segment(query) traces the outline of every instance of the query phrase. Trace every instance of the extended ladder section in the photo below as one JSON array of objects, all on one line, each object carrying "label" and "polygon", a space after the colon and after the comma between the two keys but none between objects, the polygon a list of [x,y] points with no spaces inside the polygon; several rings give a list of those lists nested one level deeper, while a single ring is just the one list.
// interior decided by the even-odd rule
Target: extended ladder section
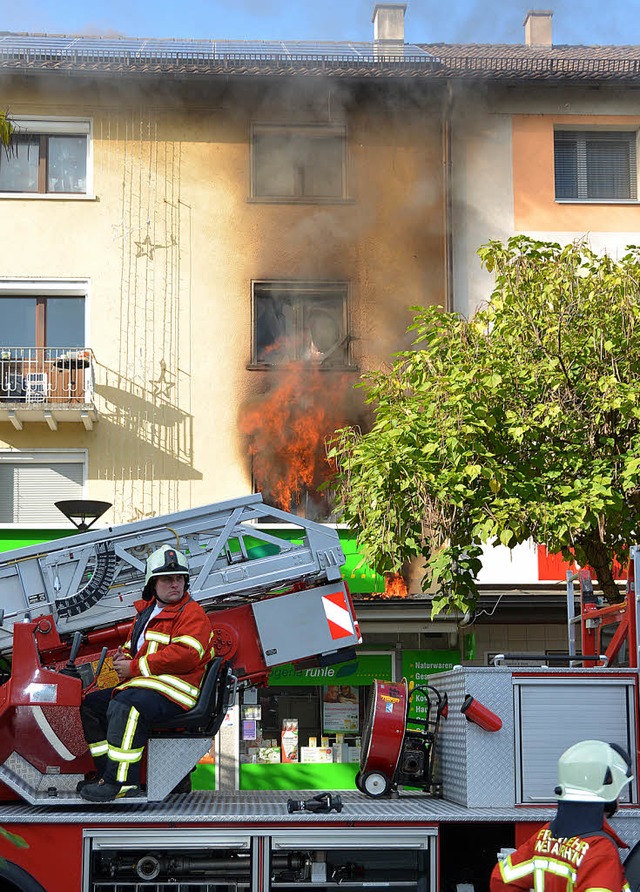
[{"label": "extended ladder section", "polygon": [[[255,601],[299,583],[321,585],[339,581],[344,557],[336,530],[265,505],[259,494],[107,529],[91,531],[53,542],[7,552],[0,556],[0,651],[11,651],[13,624],[51,614],[60,635],[130,621],[133,602],[139,598],[143,587],[146,558],[156,549],[167,542],[187,554],[191,573],[190,594],[205,607],[226,598],[233,604],[244,598]],[[274,527],[286,525],[291,531],[287,539],[276,535]]]}]

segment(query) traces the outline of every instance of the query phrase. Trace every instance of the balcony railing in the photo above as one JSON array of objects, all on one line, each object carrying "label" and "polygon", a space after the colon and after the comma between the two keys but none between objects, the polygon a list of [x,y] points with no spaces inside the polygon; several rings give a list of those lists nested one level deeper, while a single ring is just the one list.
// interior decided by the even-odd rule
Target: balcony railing
[{"label": "balcony railing", "polygon": [[93,404],[94,365],[93,354],[90,349],[62,348],[0,347],[0,404],[15,404],[19,407],[38,406],[42,407],[46,405],[58,407]]}]

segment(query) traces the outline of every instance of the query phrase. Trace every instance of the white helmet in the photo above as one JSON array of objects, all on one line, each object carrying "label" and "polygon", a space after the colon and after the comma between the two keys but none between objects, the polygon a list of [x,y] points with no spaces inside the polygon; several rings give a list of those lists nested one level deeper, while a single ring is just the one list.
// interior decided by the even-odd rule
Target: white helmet
[{"label": "white helmet", "polygon": [[632,780],[630,759],[625,751],[617,745],[597,740],[587,740],[573,745],[562,754],[558,763],[558,775],[559,785],[554,789],[561,801],[595,801],[607,803],[614,802],[628,783]]},{"label": "white helmet", "polygon": [[150,555],[146,564],[145,585],[142,596],[146,600],[151,600],[155,594],[155,578],[166,575],[184,575],[187,587],[189,580],[189,570],[187,560],[184,554],[169,546],[162,546]]}]

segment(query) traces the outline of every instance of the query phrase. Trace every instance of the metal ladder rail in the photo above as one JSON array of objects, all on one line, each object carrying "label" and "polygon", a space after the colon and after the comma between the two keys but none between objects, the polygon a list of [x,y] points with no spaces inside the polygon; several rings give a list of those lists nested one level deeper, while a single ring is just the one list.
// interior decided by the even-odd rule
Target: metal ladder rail
[{"label": "metal ladder rail", "polygon": [[[0,631],[0,648],[6,650],[12,622],[43,614],[57,614],[59,631],[63,633],[113,623],[129,617],[132,603],[140,595],[146,556],[153,548],[178,537],[182,547],[189,551],[192,570],[192,595],[204,604],[234,594],[257,596],[305,577],[331,581],[339,578],[344,557],[336,530],[264,505],[260,494],[103,530],[91,531],[39,546],[31,546],[0,556],[0,602],[5,607],[4,626]],[[268,519],[300,528],[303,544],[288,542],[256,526]],[[277,547],[276,554],[249,559],[243,540],[249,537]],[[229,545],[231,539],[241,542],[241,560]],[[98,553],[112,549],[99,564]],[[84,586],[79,585],[88,575],[92,576]],[[88,589],[95,575],[95,590]]]}]

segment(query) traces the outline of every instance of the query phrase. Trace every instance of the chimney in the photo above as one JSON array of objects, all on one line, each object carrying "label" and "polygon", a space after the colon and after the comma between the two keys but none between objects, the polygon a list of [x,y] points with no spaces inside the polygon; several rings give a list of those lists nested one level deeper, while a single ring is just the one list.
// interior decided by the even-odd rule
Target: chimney
[{"label": "chimney", "polygon": [[393,55],[402,54],[404,49],[404,20],[407,3],[376,3],[373,14],[375,51]]},{"label": "chimney", "polygon": [[530,10],[526,15],[523,23],[525,27],[525,44],[528,46],[552,46],[552,21],[553,11],[549,10]]}]

